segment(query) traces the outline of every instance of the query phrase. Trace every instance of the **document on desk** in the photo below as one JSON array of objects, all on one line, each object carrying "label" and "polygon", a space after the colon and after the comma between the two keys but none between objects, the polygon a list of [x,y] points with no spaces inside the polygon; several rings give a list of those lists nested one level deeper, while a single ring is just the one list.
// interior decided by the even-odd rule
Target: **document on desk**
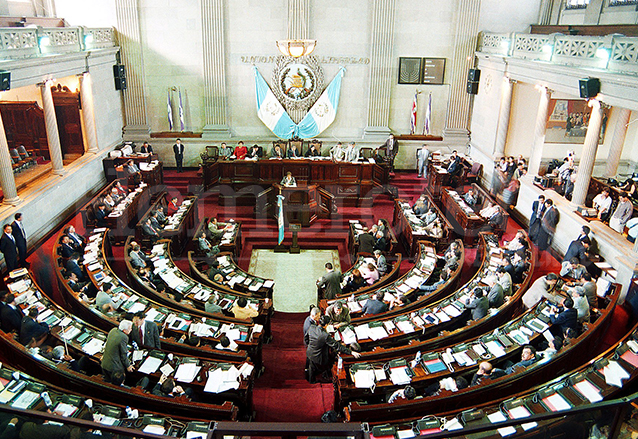
[{"label": "document on desk", "polygon": [[629,373],[621,366],[615,361],[609,361],[609,364],[603,368],[603,373],[607,384],[622,388],[622,380],[630,377]]},{"label": "document on desk", "polygon": [[344,344],[348,345],[357,341],[357,337],[355,333],[352,329],[348,327],[344,330],[339,333],[341,333],[342,341]]},{"label": "document on desk", "polygon": [[565,410],[568,410],[572,408],[572,406],[564,397],[557,393],[542,399],[543,403],[553,412]]},{"label": "document on desk", "polygon": [[498,358],[505,355],[506,353],[503,348],[499,343],[494,340],[493,340],[486,343],[485,344],[485,345],[492,355],[493,355]]},{"label": "document on desk", "polygon": [[244,378],[248,378],[251,374],[254,369],[254,365],[244,362],[246,363],[243,363],[239,370],[240,375]]},{"label": "document on desk", "polygon": [[165,433],[165,429],[162,425],[150,424],[149,423],[142,431],[146,433],[149,433],[158,435],[162,435]]},{"label": "document on desk", "polygon": [[377,326],[373,327],[370,327],[368,331],[369,337],[373,340],[379,340],[388,337],[389,334],[388,334],[383,326]]},{"label": "document on desk", "polygon": [[396,326],[395,325],[391,320],[386,320],[388,321],[384,321],[383,324],[387,332],[390,333],[394,330]]},{"label": "document on desk", "polygon": [[397,328],[402,332],[406,334],[411,333],[415,331],[415,329],[411,321],[407,320],[401,320],[403,321],[398,321],[396,324]]},{"label": "document on desk", "polygon": [[219,393],[233,389],[238,389],[240,384],[238,380],[239,376],[239,372],[233,365],[229,370],[225,371],[219,368],[209,373],[207,381],[204,390],[205,392],[214,393]]},{"label": "document on desk", "polygon": [[138,372],[145,374],[152,374],[156,372],[162,363],[162,359],[151,356],[148,356],[142,364],[138,370]]},{"label": "document on desk", "polygon": [[371,338],[369,334],[369,325],[367,324],[362,324],[354,327],[354,330],[356,334],[357,340],[363,340],[361,339]]},{"label": "document on desk", "polygon": [[457,317],[461,315],[462,311],[452,304],[449,305],[443,308],[444,312],[451,317]]},{"label": "document on desk", "polygon": [[459,352],[455,353],[452,354],[455,360],[459,365],[464,366],[468,366],[475,365],[476,361],[472,360],[466,353],[464,350],[463,352]]},{"label": "document on desk", "polygon": [[191,383],[195,378],[199,372],[202,367],[197,365],[194,363],[184,363],[179,365],[176,371],[175,376],[175,380],[179,382],[187,383]]},{"label": "document on desk", "polygon": [[93,338],[87,343],[86,343],[82,346],[82,350],[90,356],[92,356],[102,351],[104,345],[103,341],[97,338]]},{"label": "document on desk", "polygon": [[353,377],[354,383],[356,388],[372,388],[375,384],[375,375],[374,370],[370,369],[364,370],[360,369],[355,372]]},{"label": "document on desk", "polygon": [[65,403],[60,403],[54,408],[53,413],[63,417],[67,417],[71,416],[76,412],[78,411],[78,407]]},{"label": "document on desk", "polygon": [[[524,406],[519,406],[507,410],[509,414],[512,419],[517,419],[526,418],[530,416],[531,414],[528,409]],[[526,431],[533,428],[537,426],[536,422],[521,424],[521,427]]]},{"label": "document on desk", "polygon": [[411,378],[407,372],[407,367],[403,366],[404,367],[400,367],[390,368],[390,379],[394,385],[405,385],[411,383]]},{"label": "document on desk", "polygon": [[579,393],[586,398],[592,403],[596,403],[597,402],[602,401],[603,397],[600,393],[600,390],[589,381],[585,379],[573,385]]},{"label": "document on desk", "polygon": [[[498,411],[491,414],[488,414],[487,417],[491,423],[497,423],[506,421],[507,419],[501,411]],[[497,429],[498,433],[503,437],[516,433],[515,427],[505,427]]]},{"label": "document on desk", "polygon": [[62,338],[66,340],[71,340],[81,333],[81,329],[74,326],[69,326],[61,335]]}]

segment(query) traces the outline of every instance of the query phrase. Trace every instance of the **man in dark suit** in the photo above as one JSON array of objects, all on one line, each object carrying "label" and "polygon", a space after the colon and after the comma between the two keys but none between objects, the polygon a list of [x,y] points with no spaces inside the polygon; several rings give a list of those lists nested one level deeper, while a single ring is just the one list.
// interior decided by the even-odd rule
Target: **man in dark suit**
[{"label": "man in dark suit", "polygon": [[578,239],[571,242],[566,252],[562,262],[570,261],[574,257],[578,258],[579,263],[583,264],[588,258],[588,251],[590,246],[590,242],[589,238],[585,238],[581,240]]},{"label": "man in dark suit", "polygon": [[6,224],[3,228],[4,233],[0,239],[0,250],[3,254],[8,271],[12,271],[18,267],[18,250],[15,239],[12,233],[12,225]]},{"label": "man in dark suit", "polygon": [[371,315],[378,314],[384,312],[388,310],[388,305],[383,301],[384,293],[379,291],[373,298],[367,300],[362,310],[362,315]]},{"label": "man in dark suit", "polygon": [[139,349],[145,348],[150,349],[160,349],[160,339],[158,327],[153,321],[146,321],[144,312],[139,312],[133,316],[133,328],[130,334],[130,341],[136,343]]},{"label": "man in dark suit", "polygon": [[77,276],[78,280],[83,281],[85,280],[85,276],[83,271],[79,264],[80,255],[78,253],[74,253],[65,264],[66,271],[69,273],[73,273]]},{"label": "man in dark suit", "polygon": [[326,274],[317,281],[317,285],[320,289],[324,289],[323,299],[334,299],[337,295],[341,294],[341,288],[342,274],[338,271],[334,270],[332,263],[329,262],[325,264]]},{"label": "man in dark suit", "polygon": [[21,322],[24,315],[20,308],[15,304],[15,297],[12,293],[8,293],[5,297],[5,302],[6,306],[2,310],[0,317],[1,322],[2,326],[2,330],[6,333],[8,333],[14,330],[21,330]]},{"label": "man in dark suit", "polygon": [[324,315],[320,318],[318,323],[312,320],[304,339],[307,346],[308,374],[308,379],[310,383],[315,383],[317,376],[323,372],[329,372],[332,365],[330,354],[330,349],[338,353],[352,354],[356,358],[360,358],[360,354],[352,351],[344,345],[336,341],[324,328],[330,323],[330,318]]},{"label": "man in dark suit", "polygon": [[59,253],[63,258],[69,258],[77,251],[76,249],[72,244],[71,238],[67,235],[62,236],[62,241],[59,248],[60,248]]},{"label": "man in dark suit", "polygon": [[114,375],[125,374],[126,371],[132,372],[135,368],[130,362],[128,358],[128,336],[132,330],[132,322],[128,320],[122,320],[117,328],[112,328],[108,334],[103,353],[101,365],[105,380],[108,382],[113,382]]},{"label": "man in dark suit", "polygon": [[471,316],[472,320],[479,320],[487,315],[489,306],[488,298],[484,296],[483,289],[478,287],[473,290],[470,298],[468,298],[464,308],[471,310]]},{"label": "man in dark suit", "polygon": [[554,336],[563,336],[563,335],[567,329],[571,329],[575,331],[577,329],[578,315],[577,310],[573,308],[574,304],[572,297],[568,297],[563,300],[562,309],[554,307],[550,316],[550,321],[552,325],[552,329],[551,331]]},{"label": "man in dark suit", "polygon": [[358,251],[360,254],[361,252],[368,253],[373,253],[375,244],[375,240],[373,236],[369,233],[367,228],[365,228],[363,233],[358,236],[357,239],[359,244]]},{"label": "man in dark suit", "polygon": [[173,148],[176,164],[177,170],[180,174],[183,170],[182,166],[183,160],[184,150],[184,146],[181,142],[181,139],[178,138],[173,146]]},{"label": "man in dark suit", "polygon": [[144,224],[142,226],[142,233],[146,236],[150,237],[151,242],[154,243],[160,238],[159,232],[155,230],[152,226],[150,218],[148,218]]},{"label": "man in dark suit", "polygon": [[95,214],[96,226],[99,227],[107,227],[107,223],[106,218],[108,215],[108,213],[106,209],[106,205],[103,203],[98,203],[96,211],[95,209]]},{"label": "man in dark suit", "polygon": [[540,224],[536,225],[536,222],[542,218],[545,208],[545,195],[539,195],[538,199],[532,203],[532,212],[530,217],[529,228],[529,236],[534,241],[538,233],[538,229],[540,226]]},{"label": "man in dark suit", "polygon": [[29,268],[30,264],[26,261],[27,255],[27,235],[22,223],[22,214],[18,212],[14,216],[14,221],[12,224],[12,233],[17,247],[19,260],[18,262],[21,267]]},{"label": "man in dark suit", "polygon": [[19,340],[22,345],[26,346],[33,341],[37,347],[40,344],[44,335],[48,334],[49,330],[49,326],[45,323],[40,323],[36,321],[38,315],[38,311],[36,307],[31,307],[28,312],[28,315],[23,317],[19,336]]},{"label": "man in dark suit", "polygon": [[153,153],[153,149],[151,145],[146,142],[145,141],[141,147],[140,152],[141,153],[147,154],[151,154]]},{"label": "man in dark suit", "polygon": [[248,157],[254,159],[263,157],[263,148],[256,144],[252,146],[252,147],[248,154]]},{"label": "man in dark suit", "polygon": [[494,230],[499,229],[502,225],[504,219],[502,211],[500,206],[494,206],[496,207],[495,211],[492,215],[488,220],[488,225]]},{"label": "man in dark suit", "polygon": [[540,251],[546,251],[551,245],[558,221],[559,221],[559,214],[557,209],[553,205],[553,201],[549,199],[545,201],[545,210],[541,219],[540,227],[536,242]]},{"label": "man in dark suit", "polygon": [[77,250],[84,247],[86,242],[85,238],[77,233],[74,226],[70,225],[64,229],[64,233],[69,237],[71,241],[70,243],[73,248]]}]

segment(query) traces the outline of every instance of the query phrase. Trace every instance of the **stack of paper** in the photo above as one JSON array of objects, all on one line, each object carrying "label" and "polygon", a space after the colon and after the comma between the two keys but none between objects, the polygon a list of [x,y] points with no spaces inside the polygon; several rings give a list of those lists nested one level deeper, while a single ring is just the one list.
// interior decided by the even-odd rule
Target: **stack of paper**
[{"label": "stack of paper", "polygon": [[207,380],[204,391],[212,393],[220,393],[232,389],[238,389],[240,384],[239,380],[240,374],[236,367],[232,366],[228,371],[224,371],[220,368],[210,371],[209,371]]},{"label": "stack of paper", "polygon": [[149,355],[137,371],[145,374],[152,374],[156,372],[162,363],[162,359],[150,356]]},{"label": "stack of paper", "polygon": [[390,369],[390,379],[394,385],[405,385],[411,383],[411,378],[407,372],[407,367],[403,366],[404,367],[396,367]]},{"label": "stack of paper", "polygon": [[199,366],[194,363],[185,363],[179,365],[176,371],[175,376],[175,380],[181,382],[187,383],[191,383],[195,378],[199,372],[202,366]]},{"label": "stack of paper", "polygon": [[365,370],[361,369],[355,372],[353,377],[356,388],[372,388],[375,384],[375,375],[374,370],[370,369]]}]

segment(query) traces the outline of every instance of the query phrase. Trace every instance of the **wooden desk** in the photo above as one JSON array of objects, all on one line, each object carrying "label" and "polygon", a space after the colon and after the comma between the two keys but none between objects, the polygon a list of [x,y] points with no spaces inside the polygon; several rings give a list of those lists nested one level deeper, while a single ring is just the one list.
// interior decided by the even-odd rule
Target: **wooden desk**
[{"label": "wooden desk", "polygon": [[[122,177],[117,175],[117,167],[125,165],[129,160],[133,160],[135,164],[139,166],[140,163],[150,163],[153,161],[159,161],[159,155],[154,153],[155,154],[136,154],[128,156],[116,157],[105,157],[103,160],[103,167],[107,181],[109,182]],[[160,183],[163,183],[163,178]]]},{"label": "wooden desk", "polygon": [[[308,227],[317,219],[319,211],[318,207],[320,203],[318,193],[318,186],[314,184],[307,185],[302,183],[295,187],[287,187],[276,183],[272,186],[275,190],[275,194],[283,196],[283,208],[286,225],[293,223],[299,223],[304,227]],[[278,209],[275,209],[275,219],[278,215]]]},{"label": "wooden desk", "polygon": [[409,258],[413,258],[417,254],[419,240],[432,240],[436,245],[437,250],[440,251],[447,247],[451,239],[452,226],[429,195],[425,195],[425,200],[428,207],[433,207],[436,211],[437,217],[441,222],[444,235],[440,238],[431,237],[425,230],[421,219],[415,215],[409,203],[404,199],[395,199],[394,204],[393,225],[398,236],[408,253]]},{"label": "wooden desk", "polygon": [[209,188],[215,184],[228,185],[233,189],[232,193],[225,191],[220,192],[220,204],[224,205],[228,204],[235,205],[239,203],[249,204],[254,203],[254,199],[263,189],[280,182],[289,170],[297,181],[304,180],[310,185],[315,184],[326,190],[335,196],[339,203],[343,205],[359,205],[364,202],[372,202],[372,189],[377,186],[387,185],[388,181],[388,173],[385,165],[367,162],[355,163],[335,162],[325,159],[263,159],[258,161],[244,160],[218,160],[217,162],[205,165],[202,173],[204,187]]},{"label": "wooden desk", "polygon": [[[221,252],[230,253],[236,258],[238,258],[241,252],[242,244],[241,221],[230,221],[226,223],[218,223],[220,227],[223,227],[224,233],[218,245]],[[211,218],[205,217],[199,224],[192,238],[192,247],[194,254],[199,257],[204,256],[199,250],[198,239],[202,232],[206,231],[207,238],[211,241],[212,237],[208,231],[208,224]]]},{"label": "wooden desk", "polygon": [[464,241],[466,245],[473,245],[478,236],[478,232],[486,225],[486,220],[479,215],[461,198],[461,194],[449,188],[443,188],[441,195],[441,200],[446,214],[446,218],[451,221],[456,223],[460,228],[456,231],[457,235],[463,237]]},{"label": "wooden desk", "polygon": [[192,196],[184,198],[177,212],[171,216],[167,217],[168,221],[167,225],[162,229],[161,234],[162,238],[167,238],[171,240],[173,244],[173,250],[177,250],[179,255],[182,253],[189,239],[189,233],[195,229],[195,225],[198,218],[197,201],[197,196]]},{"label": "wooden desk", "polygon": [[[348,249],[352,264],[356,262],[359,249],[358,237],[363,231],[364,227],[366,227],[365,223],[359,220],[350,220],[349,225]],[[388,234],[390,238],[387,249],[383,254],[390,255],[398,248],[398,241],[392,227],[387,223]]]},{"label": "wooden desk", "polygon": [[438,163],[432,160],[428,162],[427,177],[427,185],[426,189],[433,200],[439,200],[442,187],[449,185],[450,180],[450,176],[445,167],[442,166],[443,163]]}]

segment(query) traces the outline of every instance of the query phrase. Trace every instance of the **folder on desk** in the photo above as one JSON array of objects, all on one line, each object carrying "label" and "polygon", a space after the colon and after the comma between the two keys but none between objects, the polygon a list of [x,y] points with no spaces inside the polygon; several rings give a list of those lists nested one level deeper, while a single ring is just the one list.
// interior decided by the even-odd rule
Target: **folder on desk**
[{"label": "folder on desk", "polygon": [[430,354],[430,357],[423,357],[422,361],[424,365],[428,372],[433,374],[442,371],[447,370],[447,366],[445,364],[438,356],[438,354]]}]

